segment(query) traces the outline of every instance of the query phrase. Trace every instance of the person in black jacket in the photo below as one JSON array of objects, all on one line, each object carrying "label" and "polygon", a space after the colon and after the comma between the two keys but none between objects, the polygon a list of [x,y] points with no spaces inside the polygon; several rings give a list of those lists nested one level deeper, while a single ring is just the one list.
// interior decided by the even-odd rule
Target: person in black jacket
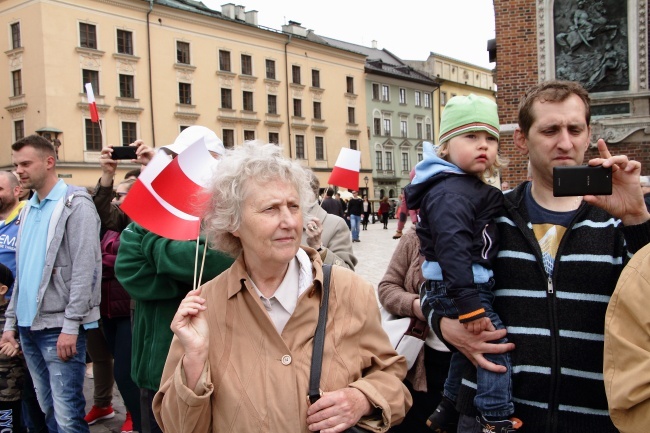
[{"label": "person in black jacket", "polygon": [[[507,335],[505,330],[485,331],[478,335],[468,334],[458,321],[432,317],[430,322],[443,338],[484,368],[503,372],[503,367],[489,362],[483,354],[512,351],[512,386],[517,415],[525,421],[520,433],[614,433],[618,431],[609,417],[603,375],[605,315],[608,303],[623,268],[631,256],[650,241],[650,215],[645,206],[639,180],[641,164],[622,155],[612,156],[603,140],[598,140],[599,157],[590,160],[589,165],[601,165],[613,168],[613,194],[609,196],[553,197],[553,167],[582,165],[590,140],[590,98],[585,89],[576,82],[548,81],[534,86],[527,91],[520,103],[518,126],[514,133],[514,144],[530,161],[532,181],[522,183],[504,197],[504,205],[497,220],[499,236],[499,254],[494,266],[495,282],[494,309],[507,325],[509,344],[488,344]],[[465,376],[457,402],[462,414],[458,427],[463,432],[479,432],[472,403],[475,381],[471,374]],[[422,304],[423,313],[427,318],[432,309]]]},{"label": "person in black jacket", "polygon": [[360,242],[359,236],[360,228],[361,216],[363,213],[363,201],[358,195],[358,191],[352,191],[353,197],[349,200],[347,210],[347,218],[350,222],[352,237],[352,242]]},{"label": "person in black jacket", "polygon": [[[494,281],[492,268],[497,252],[497,234],[494,220],[502,206],[503,198],[501,191],[485,183],[484,176],[489,176],[503,163],[498,159],[499,127],[497,104],[487,98],[471,94],[450,99],[442,115],[438,148],[434,149],[430,142],[424,142],[424,159],[416,165],[414,179],[406,188],[409,209],[420,209],[420,223],[416,229],[425,261],[422,267],[423,275],[427,280],[422,289],[421,303],[430,305],[436,314],[459,320],[469,333],[477,334],[489,328],[503,329],[504,325],[492,307]],[[482,369],[478,371],[477,395],[474,402],[480,413],[479,421],[485,428],[518,429],[523,423],[513,416],[514,410],[510,382],[510,354],[498,354],[491,357],[493,362],[506,366],[508,373],[497,373]],[[448,376],[444,386],[443,399],[427,422],[431,429],[438,431],[451,431],[458,420],[458,413],[454,408],[460,388],[463,372],[472,365],[459,351],[452,355]]]},{"label": "person in black jacket", "polygon": [[322,201],[321,206],[326,212],[340,217],[345,220],[345,216],[344,211],[339,200],[333,198],[334,194],[334,190],[331,188],[326,189],[326,198]]}]

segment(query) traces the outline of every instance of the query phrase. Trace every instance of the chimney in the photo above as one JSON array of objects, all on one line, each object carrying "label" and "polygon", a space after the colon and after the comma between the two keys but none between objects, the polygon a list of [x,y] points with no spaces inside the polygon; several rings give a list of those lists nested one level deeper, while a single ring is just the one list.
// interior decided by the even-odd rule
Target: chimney
[{"label": "chimney", "polygon": [[372,40],[371,42],[371,46],[373,49],[377,49],[378,48],[377,43],[377,41],[376,40]]},{"label": "chimney", "polygon": [[288,24],[282,26],[282,30],[283,32],[299,36],[306,37],[307,37],[307,29],[301,26],[301,23],[290,20]]},{"label": "chimney", "polygon": [[258,26],[258,11],[254,10],[250,11],[246,11],[245,14],[245,19],[246,23],[256,26]]},{"label": "chimney", "polygon": [[222,5],[222,15],[230,19],[235,19],[235,6],[233,3],[230,3]]},{"label": "chimney", "polygon": [[235,17],[236,19],[241,21],[245,21],[245,6],[240,5],[236,5],[235,8]]}]

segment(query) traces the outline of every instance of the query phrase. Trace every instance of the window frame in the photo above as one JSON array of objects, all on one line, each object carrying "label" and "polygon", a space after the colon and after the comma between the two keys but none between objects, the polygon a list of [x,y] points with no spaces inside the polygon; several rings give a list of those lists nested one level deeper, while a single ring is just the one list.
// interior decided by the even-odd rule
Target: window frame
[{"label": "window frame", "polygon": [[312,87],[316,88],[320,88],[320,70],[316,69],[312,69]]},{"label": "window frame", "polygon": [[[96,25],[82,22],[79,22],[79,45],[81,48],[94,49],[98,49],[97,36],[97,32]],[[85,26],[85,30],[81,28]]]},{"label": "window frame", "polygon": [[385,151],[385,157],[386,167],[386,171],[394,171],[393,166],[393,162],[392,157],[393,159],[392,151]]},{"label": "window frame", "polygon": [[318,160],[325,160],[325,154],[324,137],[320,136],[316,136],[315,139],[315,159]]},{"label": "window frame", "polygon": [[402,171],[405,172],[409,172],[410,170],[410,160],[409,153],[407,152],[402,152]]},{"label": "window frame", "polygon": [[16,70],[11,71],[12,81],[12,87],[13,95],[14,97],[23,95],[22,74],[22,69],[18,69]]},{"label": "window frame", "polygon": [[375,153],[375,161],[376,169],[380,171],[384,170],[383,169],[383,152],[380,150],[376,150]]},{"label": "window frame", "polygon": [[[119,89],[119,93],[121,98],[128,98],[135,99],[135,81],[133,75],[125,74],[118,74]],[[130,95],[126,95],[124,91],[126,86],[128,91],[130,86]]]},{"label": "window frame", "polygon": [[134,32],[122,29],[116,29],[116,49],[118,54],[130,55],[134,55],[133,34]]},{"label": "window frame", "polygon": [[[192,105],[192,87],[191,83],[179,82],[178,85],[178,90],[179,104],[184,105]],[[190,102],[183,102],[188,101]]]},{"label": "window frame", "polygon": [[306,159],[305,150],[305,136],[303,135],[295,135],[296,160],[297,159]]},{"label": "window frame", "polygon": [[292,65],[292,84],[302,85],[301,84],[301,67],[297,65]]},{"label": "window frame", "polygon": [[[24,119],[13,120],[13,127],[14,141],[17,141],[25,137],[25,132]],[[18,133],[19,131],[20,129],[20,134]]]},{"label": "window frame", "polygon": [[303,117],[302,114],[302,100],[298,98],[293,98],[293,116],[296,117]]},{"label": "window frame", "polygon": [[265,62],[265,69],[266,73],[265,77],[268,79],[272,79],[274,80],[276,79],[276,75],[275,60],[270,59],[266,59]]},{"label": "window frame", "polygon": [[378,83],[372,83],[372,100],[380,100],[381,98],[381,93],[380,84]]},{"label": "window frame", "polygon": [[226,149],[232,149],[234,146],[235,138],[234,133],[234,129],[226,128],[222,128],[222,141]]},{"label": "window frame", "polygon": [[404,119],[400,119],[400,133],[401,137],[405,138],[408,137],[408,121]]},{"label": "window frame", "polygon": [[399,104],[405,105],[407,103],[407,99],[406,90],[405,88],[399,88]]},{"label": "window frame", "polygon": [[[84,147],[85,151],[95,151],[99,152],[103,147],[101,131],[100,125],[102,121],[101,119],[98,123],[93,122],[89,117],[84,120]],[[91,142],[92,146],[89,147],[89,138],[92,138]]]},{"label": "window frame", "polygon": [[322,103],[319,101],[313,101],[313,113],[314,119],[322,120]]},{"label": "window frame", "polygon": [[424,96],[424,108],[431,108],[431,95],[429,92],[425,92],[423,96]]},{"label": "window frame", "polygon": [[267,113],[270,114],[276,115],[278,114],[277,109],[277,95],[272,94],[268,94],[267,97]]},{"label": "window frame", "polygon": [[87,83],[92,83],[93,92],[96,97],[101,94],[100,90],[99,71],[88,69],[82,69],[82,88],[81,92],[84,93],[86,92],[85,85]]},{"label": "window frame", "polygon": [[269,143],[273,143],[274,144],[279,145],[279,133],[277,132],[270,132],[269,131],[268,136]]},{"label": "window frame", "polygon": [[422,104],[421,93],[420,91],[415,91],[414,94],[414,102],[416,107],[421,107]]},{"label": "window frame", "polygon": [[240,59],[241,57],[241,74],[243,75],[252,76],[253,74],[253,63],[252,56],[248,54],[241,54]]},{"label": "window frame", "polygon": [[373,118],[373,131],[375,136],[381,136],[382,134],[382,119],[378,117],[374,117],[376,118]]},{"label": "window frame", "polygon": [[219,49],[218,51],[219,63],[219,70],[223,72],[231,72],[232,70],[231,56],[231,52],[226,50]]},{"label": "window frame", "polygon": [[176,63],[184,65],[191,65],[191,48],[189,42],[177,40],[176,43]]},{"label": "window frame", "polygon": [[[137,122],[121,121],[120,126],[122,145],[127,146],[134,142],[138,138],[137,127]],[[125,125],[129,125],[129,129],[131,126],[133,129],[132,131],[128,131],[125,129]]]},{"label": "window frame", "polygon": [[347,107],[348,115],[348,123],[351,124],[356,124],[356,116],[355,107]]},{"label": "window frame", "polygon": [[17,49],[22,47],[20,21],[16,21],[18,22],[11,23],[10,26],[11,35],[12,49]]},{"label": "window frame", "polygon": [[383,84],[381,88],[381,100],[386,102],[390,102],[390,86],[385,84]]},{"label": "window frame", "polygon": [[244,130],[244,141],[250,141],[255,140],[255,130]]},{"label": "window frame", "polygon": [[383,125],[384,135],[387,136],[391,136],[391,128],[392,130],[391,119],[389,118],[384,118],[383,121]]},{"label": "window frame", "polygon": [[254,95],[252,91],[242,91],[242,110],[245,111],[253,112],[254,110]]},{"label": "window frame", "polygon": [[220,91],[220,95],[221,101],[220,108],[225,109],[233,109],[232,93],[232,89],[228,88],[221,88]]},{"label": "window frame", "polygon": [[354,77],[350,76],[346,76],[346,93],[350,94],[354,94]]}]

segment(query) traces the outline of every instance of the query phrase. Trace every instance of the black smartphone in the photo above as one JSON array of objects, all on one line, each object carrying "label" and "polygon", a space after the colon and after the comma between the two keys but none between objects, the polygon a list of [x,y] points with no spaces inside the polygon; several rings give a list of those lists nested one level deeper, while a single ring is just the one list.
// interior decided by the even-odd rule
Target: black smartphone
[{"label": "black smartphone", "polygon": [[136,153],[137,146],[117,146],[112,148],[113,150],[111,159],[116,160],[131,160],[137,158]]},{"label": "black smartphone", "polygon": [[601,166],[562,166],[553,168],[553,195],[556,197],[594,195],[612,195],[612,171],[611,167],[605,168]]}]

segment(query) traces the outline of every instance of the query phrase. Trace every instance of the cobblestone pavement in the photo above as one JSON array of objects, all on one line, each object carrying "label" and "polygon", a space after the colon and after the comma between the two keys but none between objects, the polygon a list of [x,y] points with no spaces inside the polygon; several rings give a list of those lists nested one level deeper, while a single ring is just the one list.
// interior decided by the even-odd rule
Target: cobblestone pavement
[{"label": "cobblestone pavement", "polygon": [[[384,274],[398,241],[392,239],[396,229],[397,220],[393,219],[388,222],[388,229],[384,230],[380,222],[368,225],[368,230],[360,232],[360,242],[353,244],[354,252],[358,260],[356,268],[357,273],[372,283],[376,289]],[[110,419],[98,422],[90,427],[90,433],[120,433],[122,424],[125,418],[126,410],[117,388],[114,388],[113,399],[113,406],[115,413],[115,417]],[[87,413],[92,406],[93,380],[86,378],[84,392],[86,399]],[[406,230],[410,229],[412,225],[407,221]]]}]

